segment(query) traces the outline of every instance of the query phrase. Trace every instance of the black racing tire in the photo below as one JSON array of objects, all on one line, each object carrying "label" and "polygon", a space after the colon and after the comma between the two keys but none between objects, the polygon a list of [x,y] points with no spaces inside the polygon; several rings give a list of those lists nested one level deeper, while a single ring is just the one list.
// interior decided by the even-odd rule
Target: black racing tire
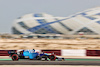
[{"label": "black racing tire", "polygon": [[18,61],[19,59],[17,54],[13,54],[11,57],[13,61]]},{"label": "black racing tire", "polygon": [[54,55],[50,55],[49,58],[51,61],[55,61],[56,60],[56,56]]}]

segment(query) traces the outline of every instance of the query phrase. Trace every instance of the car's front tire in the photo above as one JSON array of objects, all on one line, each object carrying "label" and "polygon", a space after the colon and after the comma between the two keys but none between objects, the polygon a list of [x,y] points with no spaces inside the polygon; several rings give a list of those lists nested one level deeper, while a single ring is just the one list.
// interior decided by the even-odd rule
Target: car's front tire
[{"label": "car's front tire", "polygon": [[55,61],[56,60],[56,56],[54,55],[50,55],[49,58],[51,61]]}]

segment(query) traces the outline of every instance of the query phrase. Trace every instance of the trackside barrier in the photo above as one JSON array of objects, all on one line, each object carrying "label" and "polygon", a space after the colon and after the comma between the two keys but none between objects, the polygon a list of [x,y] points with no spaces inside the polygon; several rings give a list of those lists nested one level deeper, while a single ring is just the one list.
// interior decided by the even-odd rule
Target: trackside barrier
[{"label": "trackside barrier", "polygon": [[[8,51],[10,50],[0,50],[0,56],[9,56]],[[36,52],[41,52],[41,50],[36,50]],[[21,50],[13,50],[17,52]]]},{"label": "trackside barrier", "polygon": [[48,53],[53,53],[59,56],[61,56],[61,50],[41,50],[41,52]]},{"label": "trackside barrier", "polygon": [[100,56],[100,50],[86,50],[86,56]]},{"label": "trackside barrier", "polygon": [[77,49],[79,50],[69,49],[67,50],[62,50],[61,52],[63,57],[64,56],[86,56],[86,50],[81,50]]},{"label": "trackside barrier", "polygon": [[[100,56],[100,50],[85,50],[77,49],[79,50],[75,49],[67,49],[63,50],[37,50],[35,51],[40,53],[41,52],[49,53],[53,53],[59,56],[61,55],[62,56]],[[10,50],[0,50],[0,56],[9,56],[8,51]],[[16,50],[14,51],[18,51],[20,50]]]},{"label": "trackside barrier", "polygon": [[[8,51],[10,50],[0,50],[0,56],[9,56]],[[16,50],[15,49],[15,51],[16,51]]]}]

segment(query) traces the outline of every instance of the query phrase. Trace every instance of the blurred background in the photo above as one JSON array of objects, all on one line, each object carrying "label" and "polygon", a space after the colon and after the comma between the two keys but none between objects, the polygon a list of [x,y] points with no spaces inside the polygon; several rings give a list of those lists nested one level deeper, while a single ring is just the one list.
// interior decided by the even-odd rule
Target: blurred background
[{"label": "blurred background", "polygon": [[[76,1],[70,0],[30,0],[15,0],[17,1],[9,0],[10,1],[4,0],[0,0],[0,40],[0,49],[33,49],[31,48],[40,49],[100,49],[100,43],[99,45],[100,39],[100,9],[99,4],[100,6],[99,0],[74,0]],[[49,48],[50,47],[52,48]]]}]

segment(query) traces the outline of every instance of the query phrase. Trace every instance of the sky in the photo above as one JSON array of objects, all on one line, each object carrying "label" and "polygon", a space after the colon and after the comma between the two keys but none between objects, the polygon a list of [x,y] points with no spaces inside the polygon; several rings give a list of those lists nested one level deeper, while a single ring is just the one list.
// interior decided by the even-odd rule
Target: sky
[{"label": "sky", "polygon": [[0,0],[0,33],[11,33],[11,30],[13,22],[16,18],[20,17],[26,14],[33,13],[45,13],[50,14],[54,16],[57,16],[66,17],[78,12],[91,8],[98,7],[100,6],[100,0]]}]

